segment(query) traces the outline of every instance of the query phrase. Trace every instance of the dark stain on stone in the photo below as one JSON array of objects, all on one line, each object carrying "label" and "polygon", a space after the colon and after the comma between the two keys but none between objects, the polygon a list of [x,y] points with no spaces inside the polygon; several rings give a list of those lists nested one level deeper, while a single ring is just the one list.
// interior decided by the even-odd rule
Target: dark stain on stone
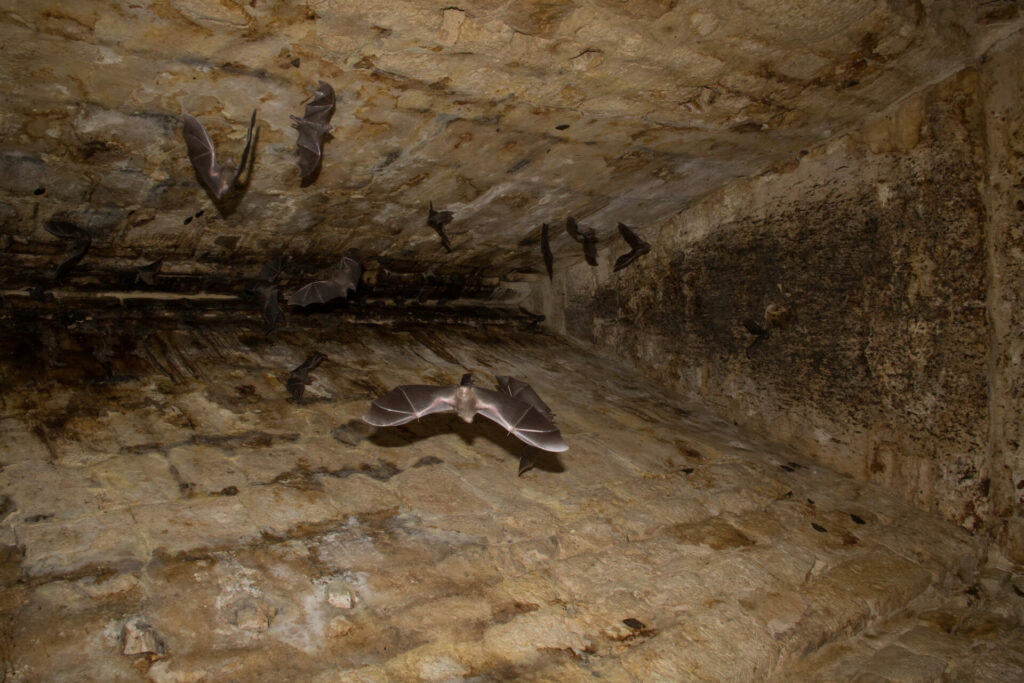
[{"label": "dark stain on stone", "polygon": [[778,466],[785,471],[790,472],[794,472],[795,470],[794,468],[788,465],[784,464]]},{"label": "dark stain on stone", "polygon": [[821,533],[825,533],[828,532],[826,528],[816,523],[812,522],[811,525],[813,529]]},{"label": "dark stain on stone", "polygon": [[332,430],[331,434],[334,439],[349,446],[355,447],[372,432],[374,428],[361,420],[351,420],[347,423],[336,427]]},{"label": "dark stain on stone", "polygon": [[684,543],[693,544],[702,544],[716,550],[722,550],[755,545],[755,542],[729,523],[719,518],[713,518],[705,522],[675,524],[667,529],[671,536]]},{"label": "dark stain on stone", "polygon": [[1015,594],[1020,597],[1024,597],[1024,591],[1023,591],[1019,588],[1018,588],[1016,584],[1011,584],[1012,587]]},{"label": "dark stain on stone", "polygon": [[36,523],[47,520],[53,518],[54,514],[37,514],[25,518],[24,521],[26,523]]},{"label": "dark stain on stone", "polygon": [[445,461],[435,456],[426,456],[421,458],[414,463],[412,467],[415,468],[434,465],[441,464]]},{"label": "dark stain on stone", "polygon": [[561,124],[554,127],[558,130],[565,130],[569,128],[571,124]]},{"label": "dark stain on stone", "polygon": [[216,493],[216,495],[223,496],[234,496],[238,494],[238,489],[234,486],[229,486]]},{"label": "dark stain on stone", "polygon": [[16,508],[11,498],[5,495],[0,495],[0,521],[2,521]]},{"label": "dark stain on stone", "polygon": [[[34,195],[38,196],[44,194],[46,191],[45,187],[37,187],[33,192]],[[1017,203],[1020,204],[1020,202]]]},{"label": "dark stain on stone", "polygon": [[808,504],[814,507],[815,503],[812,499],[808,498],[807,501]]},{"label": "dark stain on stone", "polygon": [[684,456],[701,462],[704,458],[703,454],[685,442],[676,439],[675,444],[680,454]]},{"label": "dark stain on stone", "polygon": [[646,629],[646,625],[642,622],[634,618],[627,618],[622,620],[622,623],[632,630],[641,630]]},{"label": "dark stain on stone", "polygon": [[0,545],[0,586],[10,586],[17,582],[21,577],[21,565],[24,555],[24,549],[15,545]]},{"label": "dark stain on stone", "polygon": [[856,514],[851,513],[850,516],[853,522],[859,525],[867,524],[865,520]]},{"label": "dark stain on stone", "polygon": [[188,225],[193,221],[193,217],[191,216],[187,216],[183,221],[183,225]]},{"label": "dark stain on stone", "polygon": [[222,235],[215,238],[214,242],[216,245],[230,250],[235,248],[240,240],[240,236]]},{"label": "dark stain on stone", "polygon": [[378,459],[376,464],[361,463],[355,468],[350,467],[331,470],[323,466],[314,468],[301,466],[280,474],[268,483],[282,485],[305,490],[322,490],[322,485],[318,478],[326,476],[337,478],[345,478],[354,474],[360,474],[381,481],[386,481],[403,471],[399,467],[388,461]]},{"label": "dark stain on stone", "polygon": [[495,624],[501,624],[506,623],[518,615],[535,611],[539,609],[539,605],[531,603],[526,603],[517,601],[496,606],[492,612],[492,619]]},{"label": "dark stain on stone", "polygon": [[526,166],[533,160],[529,158],[525,158],[516,163],[512,166],[506,170],[506,174],[513,174],[517,172]]}]

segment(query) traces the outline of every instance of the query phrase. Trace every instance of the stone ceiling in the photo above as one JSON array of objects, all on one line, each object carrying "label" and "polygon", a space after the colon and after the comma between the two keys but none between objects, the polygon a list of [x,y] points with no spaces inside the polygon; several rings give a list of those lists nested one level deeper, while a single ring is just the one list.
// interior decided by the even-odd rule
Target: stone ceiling
[{"label": "stone ceiling", "polygon": [[[553,223],[556,259],[579,259],[581,250],[562,230],[569,213],[611,240],[617,220],[640,227],[674,213],[733,178],[760,173],[973,60],[994,40],[1020,27],[1016,2],[947,0],[484,0],[457,6],[419,0],[377,2],[233,0],[2,0],[0,71],[4,84],[0,114],[0,218],[4,225],[2,270],[10,289],[50,277],[66,246],[41,227],[55,215],[78,223],[93,235],[92,250],[75,272],[100,284],[107,273],[162,256],[166,273],[207,273],[205,284],[246,273],[281,252],[323,267],[352,245],[396,270],[483,274],[501,279],[543,270],[537,247],[541,222]],[[191,112],[207,127],[221,155],[238,158],[253,108],[259,128],[252,179],[234,212],[220,213],[197,182],[182,140],[181,113]],[[321,79],[332,84],[339,98],[319,178],[304,187],[299,178],[291,114],[302,115],[304,101]],[[455,250],[448,255],[425,220],[429,201],[456,214],[448,228]]]}]

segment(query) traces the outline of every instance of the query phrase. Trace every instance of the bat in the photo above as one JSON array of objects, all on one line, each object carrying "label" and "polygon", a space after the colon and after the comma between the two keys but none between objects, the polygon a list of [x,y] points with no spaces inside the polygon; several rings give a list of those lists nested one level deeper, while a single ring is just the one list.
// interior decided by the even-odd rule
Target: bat
[{"label": "bat", "polygon": [[304,180],[312,177],[322,161],[324,136],[332,129],[329,123],[336,107],[336,97],[332,86],[320,80],[318,87],[312,95],[312,101],[306,106],[303,118],[291,116],[298,131],[297,143],[299,158],[300,177]]},{"label": "bat", "polygon": [[516,379],[510,376],[497,376],[496,379],[502,392],[513,398],[528,403],[541,413],[545,417],[549,420],[553,420],[553,415],[552,411],[529,384]]},{"label": "bat", "polygon": [[569,449],[558,429],[535,407],[524,401],[496,391],[473,386],[471,373],[463,375],[459,385],[443,386],[417,385],[404,385],[373,401],[369,411],[362,419],[369,424],[381,427],[401,425],[429,414],[440,412],[454,412],[468,424],[478,414],[497,423],[523,442],[547,451],[560,452]]},{"label": "bat", "polygon": [[345,252],[338,267],[327,280],[318,281],[305,285],[291,295],[288,300],[288,305],[305,306],[315,303],[323,303],[341,297],[347,297],[349,292],[355,290],[362,274],[362,267],[359,262],[359,252],[355,249],[350,249]]},{"label": "bat", "polygon": [[276,285],[268,283],[261,283],[252,288],[256,296],[261,309],[264,325],[263,333],[266,337],[274,330],[277,324],[285,322],[285,317],[279,303],[279,289]]},{"label": "bat", "polygon": [[287,262],[287,256],[281,255],[276,257],[264,265],[261,269],[255,280],[262,283],[274,284],[279,276],[286,266]]},{"label": "bat", "polygon": [[453,213],[450,211],[435,211],[430,201],[427,224],[436,231],[441,238],[443,247],[450,253],[453,250],[449,239],[444,230],[445,226],[453,220]]},{"label": "bat", "polygon": [[44,224],[44,229],[62,239],[71,240],[71,246],[67,258],[57,266],[54,276],[56,280],[61,280],[66,273],[81,261],[91,246],[91,238],[87,232],[70,222],[51,220]]},{"label": "bat", "polygon": [[618,225],[618,230],[623,238],[631,248],[629,252],[618,257],[613,268],[613,272],[618,271],[627,266],[641,256],[650,252],[651,246],[627,226],[620,222]]},{"label": "bat", "polygon": [[567,231],[573,239],[582,244],[586,261],[591,266],[597,266],[597,253],[596,249],[597,243],[596,233],[592,228],[584,227],[581,230],[572,216],[568,216],[566,225]]},{"label": "bat", "polygon": [[290,372],[286,385],[289,392],[297,402],[301,400],[306,385],[311,383],[309,375],[322,361],[326,359],[325,355],[316,351],[301,364]]},{"label": "bat", "polygon": [[546,269],[549,276],[549,280],[553,280],[553,255],[550,247],[549,238],[549,228],[547,223],[542,224],[541,239],[541,249]]},{"label": "bat", "polygon": [[149,286],[154,286],[158,275],[162,268],[163,259],[161,258],[153,262],[146,265],[136,266],[136,276],[135,283],[141,281]]},{"label": "bat", "polygon": [[742,321],[744,326],[751,335],[754,335],[755,339],[749,344],[746,350],[746,355],[749,357],[752,350],[770,336],[770,332],[768,328],[763,327],[749,317]]},{"label": "bat", "polygon": [[237,168],[229,164],[220,165],[217,160],[215,148],[211,138],[200,122],[189,114],[184,114],[184,136],[191,162],[205,188],[209,191],[216,201],[220,200],[234,188],[245,171],[250,152],[256,113],[255,109],[252,115],[239,165]]}]

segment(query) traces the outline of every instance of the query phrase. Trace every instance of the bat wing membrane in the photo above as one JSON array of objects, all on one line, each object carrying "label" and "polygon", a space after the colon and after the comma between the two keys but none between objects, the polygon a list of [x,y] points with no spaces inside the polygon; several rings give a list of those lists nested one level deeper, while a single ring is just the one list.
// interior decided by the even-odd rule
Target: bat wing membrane
[{"label": "bat wing membrane", "polygon": [[251,149],[251,145],[256,115],[256,110],[254,110],[251,116],[250,124],[248,128],[245,145],[241,157],[237,172],[230,182],[230,185],[234,185],[245,171],[247,162]]},{"label": "bat wing membrane", "polygon": [[502,391],[513,398],[526,402],[538,410],[543,415],[550,420],[553,416],[551,409],[540,397],[532,387],[527,383],[510,376],[498,376],[496,379]]},{"label": "bat wing membrane", "polygon": [[530,404],[497,391],[475,388],[476,399],[476,411],[483,416],[501,425],[513,435],[528,444],[549,451],[558,452],[567,450],[568,446],[562,438],[559,430],[543,414]]},{"label": "bat wing membrane", "polygon": [[432,413],[453,411],[456,386],[404,385],[373,401],[370,410],[363,418],[365,422],[377,426],[394,426],[404,424]]},{"label": "bat wing membrane", "polygon": [[184,136],[191,162],[204,184],[219,198],[223,193],[221,186],[221,169],[216,160],[215,148],[212,140],[203,126],[197,119],[189,114],[184,114]]}]

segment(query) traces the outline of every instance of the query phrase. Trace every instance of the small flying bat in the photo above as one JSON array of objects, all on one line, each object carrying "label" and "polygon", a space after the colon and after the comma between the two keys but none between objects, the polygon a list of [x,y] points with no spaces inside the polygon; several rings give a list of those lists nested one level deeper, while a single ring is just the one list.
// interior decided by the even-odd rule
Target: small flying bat
[{"label": "small flying bat", "polygon": [[260,283],[253,287],[253,289],[261,309],[264,325],[263,333],[265,337],[274,330],[277,324],[285,322],[285,317],[279,302],[279,289],[276,285],[267,283]]},{"label": "small flying bat", "polygon": [[536,408],[525,401],[507,395],[501,392],[473,386],[471,373],[463,374],[460,384],[447,386],[413,385],[400,386],[372,402],[370,410],[362,419],[369,424],[382,427],[401,425],[435,412],[454,412],[467,423],[471,423],[476,414],[496,422],[525,443],[547,451],[560,452],[569,449],[558,429]]},{"label": "small flying bat", "polygon": [[82,260],[91,245],[91,238],[87,232],[72,223],[58,220],[51,220],[44,224],[44,229],[57,237],[67,240],[71,240],[71,246],[67,258],[58,265],[55,271],[55,279],[60,280],[72,268]]},{"label": "small flying bat", "polygon": [[136,266],[136,284],[140,281],[149,286],[154,286],[158,275],[162,268],[163,259],[161,258],[153,262],[145,265]]},{"label": "small flying bat", "polygon": [[549,276],[549,280],[553,280],[553,255],[550,247],[549,236],[549,228],[547,223],[542,224],[541,239],[541,249],[546,269]]},{"label": "small flying bat", "polygon": [[754,335],[755,339],[749,344],[746,350],[746,355],[749,357],[752,350],[770,336],[770,332],[768,328],[763,327],[752,319],[747,318],[742,321],[744,326],[751,335]]},{"label": "small flying bat", "polygon": [[272,284],[276,283],[277,279],[286,266],[288,258],[284,255],[280,255],[263,265],[259,273],[255,279],[258,283],[267,283]]},{"label": "small flying bat", "polygon": [[332,129],[329,123],[336,107],[336,98],[334,90],[328,83],[320,81],[318,87],[313,93],[311,102],[306,105],[304,117],[290,116],[299,132],[297,143],[299,158],[300,177],[305,180],[313,176],[322,160],[324,136]]},{"label": "small flying bat", "polygon": [[631,251],[618,257],[613,267],[613,271],[618,271],[629,265],[635,260],[641,256],[650,252],[650,245],[627,226],[620,222],[618,225],[618,230],[623,238],[631,248]]},{"label": "small flying bat", "polygon": [[568,216],[566,224],[567,231],[572,238],[583,245],[585,258],[587,263],[592,266],[597,266],[597,240],[595,230],[589,227],[579,228],[573,216]]},{"label": "small flying bat", "polygon": [[255,109],[252,115],[239,165],[237,168],[229,164],[220,165],[217,161],[214,144],[208,133],[199,121],[189,114],[184,114],[184,136],[191,162],[205,187],[218,202],[234,188],[245,171],[249,156],[256,114]]},{"label": "small flying bat", "polygon": [[286,385],[289,392],[295,399],[296,401],[300,401],[304,393],[305,386],[313,381],[309,378],[309,374],[327,357],[323,354],[315,351],[300,365],[290,372]]},{"label": "small flying bat", "polygon": [[443,247],[450,253],[452,251],[452,247],[448,237],[445,232],[445,226],[453,220],[453,213],[450,211],[435,211],[430,201],[428,213],[427,224],[435,230],[441,238]]},{"label": "small flying bat", "polygon": [[292,294],[288,300],[289,305],[304,306],[315,303],[323,303],[341,297],[347,297],[349,292],[355,290],[362,274],[362,267],[358,260],[360,256],[357,249],[350,249],[345,252],[338,267],[327,280],[317,281],[304,286]]},{"label": "small flying bat", "polygon": [[520,381],[510,376],[497,376],[496,379],[502,392],[513,398],[526,402],[535,408],[545,417],[549,420],[553,420],[554,415],[551,410],[528,383]]}]

